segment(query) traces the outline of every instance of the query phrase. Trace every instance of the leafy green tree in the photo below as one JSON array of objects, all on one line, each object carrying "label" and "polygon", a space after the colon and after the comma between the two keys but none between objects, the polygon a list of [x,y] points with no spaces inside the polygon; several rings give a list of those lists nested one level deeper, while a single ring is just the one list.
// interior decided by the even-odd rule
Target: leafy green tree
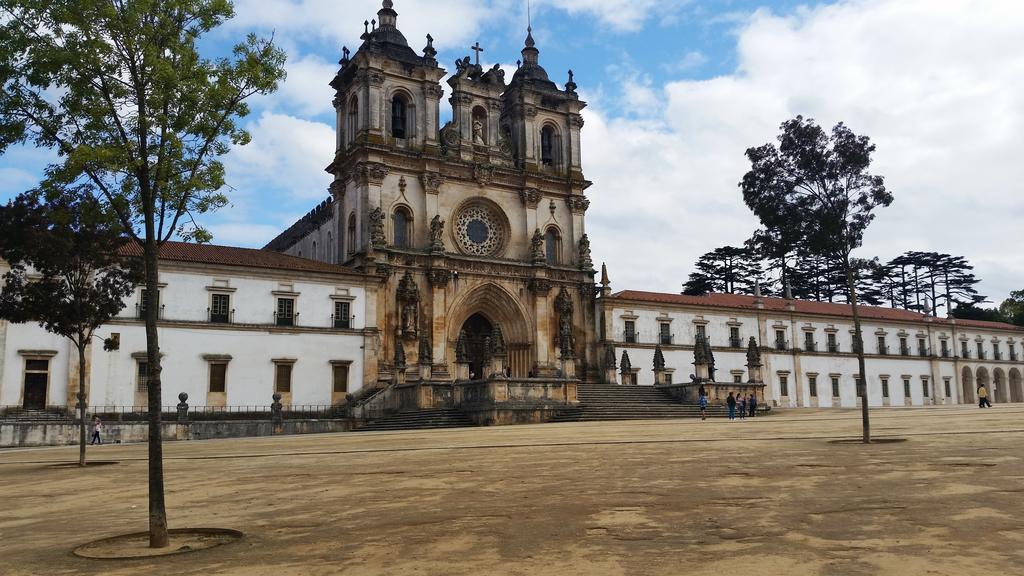
[{"label": "leafy green tree", "polygon": [[234,145],[245,145],[250,138],[237,122],[249,112],[246,101],[251,96],[273,92],[283,75],[284,54],[269,40],[250,35],[226,57],[211,59],[201,56],[196,45],[204,35],[234,15],[228,0],[136,0],[129,2],[98,2],[94,0],[0,0],[0,146],[0,153],[13,144],[27,143],[57,151],[58,160],[47,168],[43,186],[54,189],[71,188],[87,183],[117,216],[127,234],[142,245],[147,301],[145,322],[147,335],[149,444],[149,519],[151,547],[168,546],[160,431],[161,411],[161,367],[157,329],[158,249],[173,236],[199,241],[209,240],[209,233],[196,223],[195,217],[225,205],[222,157]]},{"label": "leafy green tree", "polygon": [[874,146],[866,136],[858,136],[840,122],[829,134],[814,122],[799,116],[782,124],[777,146],[771,143],[745,151],[752,165],[740,184],[746,205],[758,216],[765,230],[776,231],[769,236],[784,239],[796,239],[808,252],[842,264],[847,286],[854,324],[856,349],[861,377],[858,387],[862,403],[863,440],[870,443],[870,428],[861,321],[858,309],[857,267],[852,253],[862,244],[865,231],[875,217],[874,209],[892,204],[893,196],[885,187],[883,178],[869,172]]},{"label": "leafy green tree", "polygon": [[4,285],[0,295],[0,317],[16,323],[36,322],[46,330],[71,340],[78,352],[79,376],[78,406],[79,410],[79,466],[86,466],[86,350],[94,336],[96,329],[119,313],[141,277],[136,263],[120,257],[116,249],[124,240],[121,226],[90,194],[77,191],[61,194],[48,203],[37,194],[23,194],[0,209],[0,256],[12,266],[4,276]]},{"label": "leafy green tree", "polygon": [[759,259],[750,249],[730,246],[724,246],[702,255],[695,264],[696,271],[692,273],[684,286],[683,294],[700,295],[712,292],[753,294],[754,285],[761,274]]},{"label": "leafy green tree", "polygon": [[1004,318],[1009,322],[1019,326],[1024,326],[1024,289],[1011,292],[1008,298],[1002,302],[999,309]]},{"label": "leafy green tree", "polygon": [[953,310],[952,316],[958,319],[979,320],[984,321],[1010,323],[1011,319],[1004,315],[1000,308],[985,308],[977,306],[973,304],[962,304]]}]

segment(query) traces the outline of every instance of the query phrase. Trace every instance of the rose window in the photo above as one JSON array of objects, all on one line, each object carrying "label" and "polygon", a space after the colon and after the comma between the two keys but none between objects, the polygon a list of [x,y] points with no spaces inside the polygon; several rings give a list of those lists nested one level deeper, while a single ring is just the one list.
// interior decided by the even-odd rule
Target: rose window
[{"label": "rose window", "polygon": [[489,256],[497,254],[503,247],[505,235],[505,226],[502,219],[497,213],[496,209],[486,205],[474,203],[462,209],[457,216],[453,231],[457,242],[462,251],[468,254],[478,256]]}]

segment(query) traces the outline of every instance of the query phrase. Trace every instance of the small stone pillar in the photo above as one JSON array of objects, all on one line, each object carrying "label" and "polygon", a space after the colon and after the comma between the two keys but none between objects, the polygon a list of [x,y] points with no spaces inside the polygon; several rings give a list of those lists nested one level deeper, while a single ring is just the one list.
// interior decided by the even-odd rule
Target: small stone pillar
[{"label": "small stone pillar", "polygon": [[183,392],[178,394],[179,402],[177,405],[177,423],[188,423],[188,411],[189,405],[187,404],[188,394]]},{"label": "small stone pillar", "polygon": [[271,420],[276,425],[283,423],[283,406],[281,402],[282,396],[279,392],[272,395],[273,402],[271,405]]},{"label": "small stone pillar", "polygon": [[455,359],[456,372],[455,377],[457,381],[462,381],[469,380],[470,365],[469,364],[466,340],[466,335],[464,331],[460,331],[456,344],[456,361]]},{"label": "small stone pillar", "polygon": [[748,341],[747,357],[748,379],[748,383],[754,383],[758,384],[763,383],[763,379],[761,355],[756,339],[752,336]]},{"label": "small stone pillar", "polygon": [[616,362],[614,345],[608,344],[605,349],[604,364],[604,379],[606,384],[617,384]]},{"label": "small stone pillar", "polygon": [[81,392],[77,392],[75,396],[77,400],[74,409],[74,420],[77,424],[82,418],[82,408],[84,401],[84,394]]},{"label": "small stone pillar", "polygon": [[655,377],[655,385],[662,385],[666,384],[665,377],[666,373],[665,366],[665,361],[662,349],[660,343],[655,346],[653,365],[653,369]]},{"label": "small stone pillar", "polygon": [[632,371],[630,359],[626,350],[623,350],[620,363],[620,372],[623,385],[630,385],[635,384]]},{"label": "small stone pillar", "polygon": [[506,378],[507,359],[508,361],[507,347],[500,326],[496,324],[492,332],[490,341],[492,361],[491,364],[492,376],[502,378]]}]

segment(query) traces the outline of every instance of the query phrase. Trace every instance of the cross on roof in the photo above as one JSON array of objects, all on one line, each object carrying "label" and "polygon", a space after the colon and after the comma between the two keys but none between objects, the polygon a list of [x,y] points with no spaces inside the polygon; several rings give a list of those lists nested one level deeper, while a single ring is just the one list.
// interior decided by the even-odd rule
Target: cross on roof
[{"label": "cross on roof", "polygon": [[480,46],[478,41],[471,48],[476,54],[476,65],[479,66],[480,64],[480,53],[485,50]]}]

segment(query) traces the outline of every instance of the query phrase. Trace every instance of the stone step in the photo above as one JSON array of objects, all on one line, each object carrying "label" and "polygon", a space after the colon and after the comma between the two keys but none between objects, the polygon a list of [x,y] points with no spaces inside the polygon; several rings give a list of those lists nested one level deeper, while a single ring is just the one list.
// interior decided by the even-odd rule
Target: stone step
[{"label": "stone step", "polygon": [[476,425],[461,411],[447,409],[449,410],[426,410],[400,413],[385,417],[368,424],[356,431],[381,431],[427,429],[470,427]]}]

